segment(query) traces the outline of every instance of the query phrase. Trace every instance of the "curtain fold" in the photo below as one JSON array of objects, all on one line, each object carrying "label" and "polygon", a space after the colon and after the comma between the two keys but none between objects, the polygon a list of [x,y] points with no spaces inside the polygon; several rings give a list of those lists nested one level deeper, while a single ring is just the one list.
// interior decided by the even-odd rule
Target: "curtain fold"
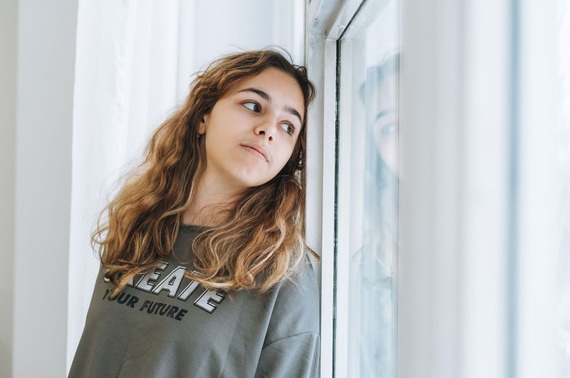
[{"label": "curtain fold", "polygon": [[72,359],[81,331],[98,267],[98,263],[91,251],[89,239],[100,211],[111,195],[112,189],[119,177],[135,166],[131,162],[141,158],[145,143],[152,129],[163,120],[177,102],[179,33],[178,18],[179,1],[157,2],[149,1],[83,1],[79,3],[74,108],[72,188],[70,275],[69,280],[68,366]]}]

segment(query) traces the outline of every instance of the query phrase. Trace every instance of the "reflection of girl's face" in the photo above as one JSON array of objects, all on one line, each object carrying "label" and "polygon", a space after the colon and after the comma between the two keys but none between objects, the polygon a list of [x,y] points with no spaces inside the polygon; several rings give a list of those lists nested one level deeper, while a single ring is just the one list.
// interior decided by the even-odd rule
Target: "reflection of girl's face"
[{"label": "reflection of girl's face", "polygon": [[377,149],[384,162],[394,175],[398,176],[398,134],[399,130],[398,117],[398,106],[397,102],[398,96],[396,76],[394,76],[382,79],[372,93],[367,105],[368,118],[371,122],[374,141]]}]

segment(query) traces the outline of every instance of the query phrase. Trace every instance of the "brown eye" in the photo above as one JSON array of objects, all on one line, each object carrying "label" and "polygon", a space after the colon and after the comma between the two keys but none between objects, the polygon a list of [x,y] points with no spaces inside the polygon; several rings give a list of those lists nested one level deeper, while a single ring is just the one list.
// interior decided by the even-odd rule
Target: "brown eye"
[{"label": "brown eye", "polygon": [[251,111],[258,113],[261,111],[261,108],[259,104],[255,102],[251,101],[250,101],[243,103],[243,106]]},{"label": "brown eye", "polygon": [[292,124],[288,123],[282,123],[281,125],[282,129],[290,135],[293,135],[295,131],[295,127]]}]

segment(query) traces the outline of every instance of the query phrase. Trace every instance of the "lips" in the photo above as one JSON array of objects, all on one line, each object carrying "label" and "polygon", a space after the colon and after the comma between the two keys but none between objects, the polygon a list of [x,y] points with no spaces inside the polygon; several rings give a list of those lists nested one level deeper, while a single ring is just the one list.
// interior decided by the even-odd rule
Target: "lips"
[{"label": "lips", "polygon": [[268,156],[267,152],[263,146],[252,144],[239,144],[243,147],[250,150],[255,153],[259,155],[259,157],[266,161],[267,162],[269,162]]}]

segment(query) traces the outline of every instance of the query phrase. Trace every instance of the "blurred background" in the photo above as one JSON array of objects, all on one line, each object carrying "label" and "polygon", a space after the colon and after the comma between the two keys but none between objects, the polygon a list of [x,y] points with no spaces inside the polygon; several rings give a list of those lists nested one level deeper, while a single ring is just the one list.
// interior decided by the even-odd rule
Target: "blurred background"
[{"label": "blurred background", "polygon": [[193,75],[221,54],[271,46],[284,48],[296,63],[306,65],[319,93],[310,109],[307,175],[307,240],[320,255],[321,301],[322,377],[457,378],[570,377],[570,48],[570,0],[486,0],[457,2],[450,0],[198,0],[194,1],[112,0],[1,0],[0,13],[0,377],[65,377],[81,334],[99,262],[88,241],[100,211],[116,190],[119,178],[138,163],[149,135],[186,96]]}]

